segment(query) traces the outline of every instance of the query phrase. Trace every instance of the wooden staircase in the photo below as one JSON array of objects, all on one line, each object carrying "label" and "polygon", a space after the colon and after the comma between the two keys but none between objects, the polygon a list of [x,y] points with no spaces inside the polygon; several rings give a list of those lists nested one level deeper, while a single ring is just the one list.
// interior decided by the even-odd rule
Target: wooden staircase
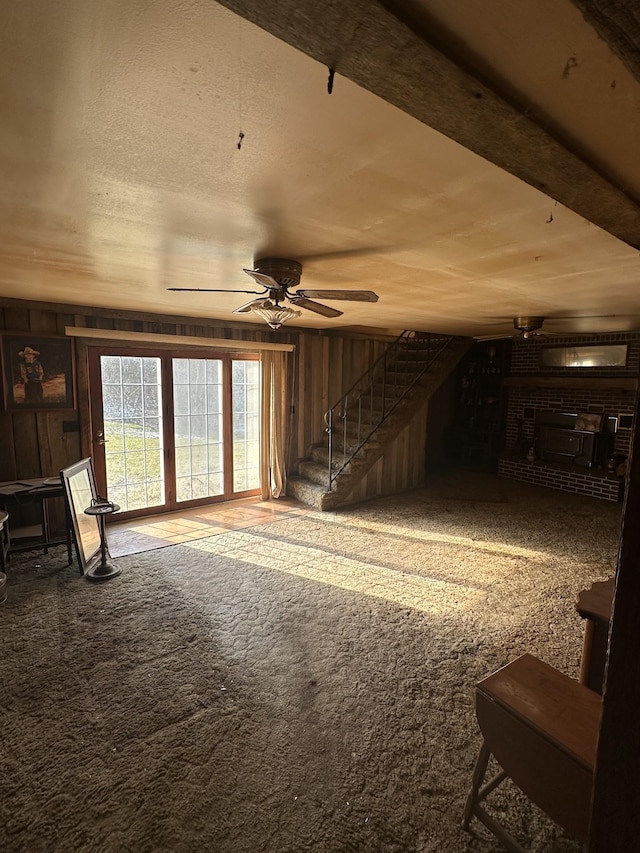
[{"label": "wooden staircase", "polygon": [[331,510],[348,503],[355,486],[362,479],[450,374],[473,343],[471,339],[424,333],[404,332],[334,406],[325,415],[327,441],[312,447],[307,458],[299,463],[298,474],[289,478],[287,485],[287,495],[320,510]]}]

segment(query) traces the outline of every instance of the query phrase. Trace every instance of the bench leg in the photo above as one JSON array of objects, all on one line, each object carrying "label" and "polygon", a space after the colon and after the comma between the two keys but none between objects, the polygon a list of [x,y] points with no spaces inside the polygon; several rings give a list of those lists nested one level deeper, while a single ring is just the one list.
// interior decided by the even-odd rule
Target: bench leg
[{"label": "bench leg", "polygon": [[491,755],[490,749],[484,740],[483,741],[473,773],[471,789],[466,801],[463,816],[462,828],[468,832],[471,819],[475,816],[479,820],[500,840],[509,853],[528,853],[509,833],[482,808],[480,804],[508,775],[502,770],[495,776],[483,785],[489,759]]},{"label": "bench leg", "polygon": [[485,741],[483,740],[473,774],[471,789],[467,798],[463,815],[463,821],[462,825],[463,829],[468,830],[470,821],[474,812],[474,808],[479,801],[479,793],[486,771],[490,755],[490,750]]}]

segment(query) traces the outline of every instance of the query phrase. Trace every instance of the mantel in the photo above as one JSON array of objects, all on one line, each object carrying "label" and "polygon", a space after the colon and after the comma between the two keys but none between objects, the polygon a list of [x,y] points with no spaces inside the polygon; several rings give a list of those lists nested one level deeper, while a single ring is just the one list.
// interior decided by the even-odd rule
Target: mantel
[{"label": "mantel", "polygon": [[638,387],[638,379],[634,377],[588,377],[575,375],[571,376],[546,376],[533,375],[529,376],[519,376],[505,377],[502,384],[506,387],[514,387],[523,388],[527,387],[538,388],[570,388],[596,390],[610,390],[617,389],[628,392],[636,392]]}]

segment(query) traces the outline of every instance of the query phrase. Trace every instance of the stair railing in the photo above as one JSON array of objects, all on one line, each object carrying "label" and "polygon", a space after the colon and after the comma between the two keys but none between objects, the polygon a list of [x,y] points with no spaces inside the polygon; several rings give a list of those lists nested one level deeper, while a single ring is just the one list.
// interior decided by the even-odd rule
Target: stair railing
[{"label": "stair railing", "polygon": [[[332,490],[335,480],[399,404],[422,378],[445,348],[449,345],[454,337],[404,330],[367,370],[324,415],[325,429],[328,435],[328,491]],[[334,459],[334,434],[337,428],[342,436],[342,451],[340,460]],[[416,370],[411,370],[411,354],[415,355]],[[408,356],[402,361],[402,355]]]}]

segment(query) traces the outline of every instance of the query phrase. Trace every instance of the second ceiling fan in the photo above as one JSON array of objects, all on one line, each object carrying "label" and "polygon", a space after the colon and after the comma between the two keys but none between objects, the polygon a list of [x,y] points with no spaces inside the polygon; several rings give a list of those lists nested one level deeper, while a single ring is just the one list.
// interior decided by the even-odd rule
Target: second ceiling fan
[{"label": "second ceiling fan", "polygon": [[300,316],[301,312],[280,303],[286,301],[297,307],[306,309],[328,318],[333,318],[343,315],[342,311],[315,301],[319,298],[334,301],[378,302],[378,294],[369,290],[293,289],[299,286],[303,267],[301,263],[291,259],[267,257],[257,259],[254,264],[254,269],[243,269],[263,289],[259,291],[228,289],[169,287],[170,291],[241,293],[252,294],[258,297],[236,308],[234,314],[255,313],[262,317],[273,330],[277,329],[288,320]]}]

